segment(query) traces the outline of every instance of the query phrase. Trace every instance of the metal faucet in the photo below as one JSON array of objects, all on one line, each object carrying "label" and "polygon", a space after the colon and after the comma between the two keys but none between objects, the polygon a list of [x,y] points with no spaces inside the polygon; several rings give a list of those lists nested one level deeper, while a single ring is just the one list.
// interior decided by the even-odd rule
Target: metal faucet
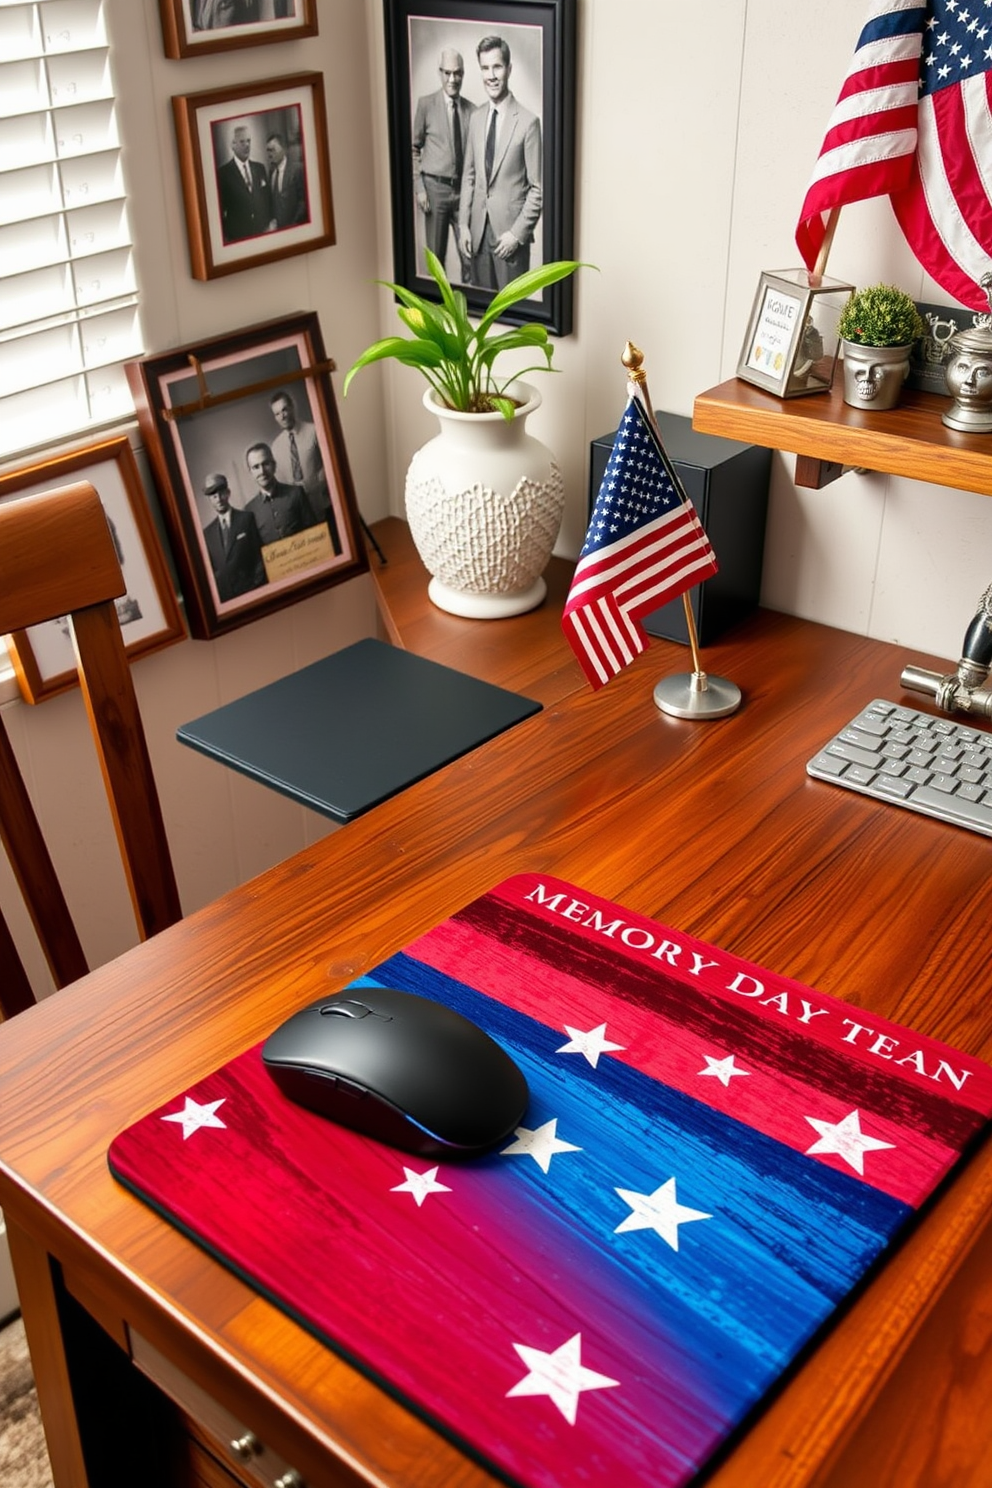
[{"label": "metal faucet", "polygon": [[904,688],[923,693],[934,698],[942,711],[949,713],[959,712],[992,719],[992,691],[979,691],[986,679],[992,666],[992,584],[981,595],[977,610],[966,631],[956,672],[944,675],[911,665],[904,668],[900,679]]}]

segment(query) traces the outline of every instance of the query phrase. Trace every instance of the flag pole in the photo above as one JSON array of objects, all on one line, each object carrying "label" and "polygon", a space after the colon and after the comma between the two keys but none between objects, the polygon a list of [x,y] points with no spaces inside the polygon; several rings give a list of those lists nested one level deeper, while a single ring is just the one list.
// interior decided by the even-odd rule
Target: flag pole
[{"label": "flag pole", "polygon": [[[673,674],[660,680],[654,689],[654,702],[659,709],[674,716],[700,720],[724,717],[735,711],[741,703],[741,693],[736,684],[720,677],[709,677],[702,668],[695,622],[688,591],[682,595],[693,668],[692,674]],[[643,354],[628,341],[621,359],[628,375],[628,395],[638,401],[661,449],[665,447],[654,413],[643,368]],[[681,499],[690,505],[690,500],[674,466],[666,460],[669,475]]]},{"label": "flag pole", "polygon": [[835,206],[828,212],[825,228],[824,238],[822,243],[809,279],[810,284],[816,288],[820,285],[826,268],[841,210],[840,206]]}]

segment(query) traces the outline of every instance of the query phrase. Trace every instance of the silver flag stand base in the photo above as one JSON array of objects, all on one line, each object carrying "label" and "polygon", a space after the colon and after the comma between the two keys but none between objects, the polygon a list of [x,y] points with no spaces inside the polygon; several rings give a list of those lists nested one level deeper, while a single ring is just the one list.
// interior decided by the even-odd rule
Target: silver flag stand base
[{"label": "silver flag stand base", "polygon": [[703,720],[725,717],[734,712],[741,704],[742,694],[736,684],[724,678],[708,676],[704,671],[671,675],[660,680],[653,691],[654,702],[660,710],[675,717]]}]

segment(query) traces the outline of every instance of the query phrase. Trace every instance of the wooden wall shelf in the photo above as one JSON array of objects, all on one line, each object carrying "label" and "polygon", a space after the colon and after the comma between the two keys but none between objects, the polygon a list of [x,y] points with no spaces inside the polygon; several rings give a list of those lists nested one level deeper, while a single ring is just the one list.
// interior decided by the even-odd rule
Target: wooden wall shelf
[{"label": "wooden wall shelf", "polygon": [[893,474],[992,496],[992,434],[966,434],[946,427],[940,419],[950,400],[923,392],[905,389],[900,406],[890,411],[872,413],[845,404],[838,378],[832,391],[783,401],[741,380],[731,379],[699,395],[694,402],[693,425],[697,430],[775,449],[797,453],[796,483],[818,489],[850,468]]}]

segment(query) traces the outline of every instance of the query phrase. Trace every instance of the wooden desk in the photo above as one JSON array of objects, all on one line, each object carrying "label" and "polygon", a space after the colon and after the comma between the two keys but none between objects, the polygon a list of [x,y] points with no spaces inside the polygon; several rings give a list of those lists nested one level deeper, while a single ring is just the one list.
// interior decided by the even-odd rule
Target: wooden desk
[{"label": "wooden desk", "polygon": [[[493,1479],[116,1184],[107,1171],[106,1148],[116,1132],[265,1035],[291,1011],[363,971],[509,873],[544,869],[798,979],[992,1060],[986,888],[992,867],[992,841],[807,779],[803,764],[864,700],[900,696],[898,677],[907,660],[935,666],[938,660],[790,618],[761,612],[705,655],[708,666],[742,686],[745,705],[731,718],[705,725],[667,718],[651,702],[655,680],[686,665],[685,648],[659,642],[600,694],[577,688],[526,722],[0,1028],[0,1188],[60,1488],[85,1484],[77,1433],[93,1417],[132,1422],[149,1441],[143,1473],[119,1465],[91,1484],[167,1481],[208,1486],[275,1481],[264,1456],[225,1472],[205,1449],[174,1440],[187,1465],[169,1463],[171,1408],[160,1427],[151,1402],[130,1396],[134,1376],[121,1350],[133,1346],[201,1423],[199,1436],[223,1458],[222,1413],[247,1426],[312,1488],[373,1483],[394,1488],[496,1488]],[[717,1487],[974,1488],[987,1482],[992,1442],[992,1149],[985,1145],[708,1481]],[[460,628],[481,653],[498,644],[498,626],[518,627],[520,675],[554,677],[569,666],[564,647],[550,655],[548,616],[538,611],[530,628],[511,620]],[[95,1314],[121,1347],[95,1363],[89,1317]]]},{"label": "wooden desk", "polygon": [[373,531],[388,561],[384,567],[370,548],[369,561],[384,635],[393,643],[548,705],[586,687],[583,672],[562,637],[560,619],[575,565],[553,557],[544,575],[549,593],[543,605],[532,612],[487,624],[451,615],[433,606],[425,597],[429,577],[415,548],[406,522],[389,517],[374,524]]}]

